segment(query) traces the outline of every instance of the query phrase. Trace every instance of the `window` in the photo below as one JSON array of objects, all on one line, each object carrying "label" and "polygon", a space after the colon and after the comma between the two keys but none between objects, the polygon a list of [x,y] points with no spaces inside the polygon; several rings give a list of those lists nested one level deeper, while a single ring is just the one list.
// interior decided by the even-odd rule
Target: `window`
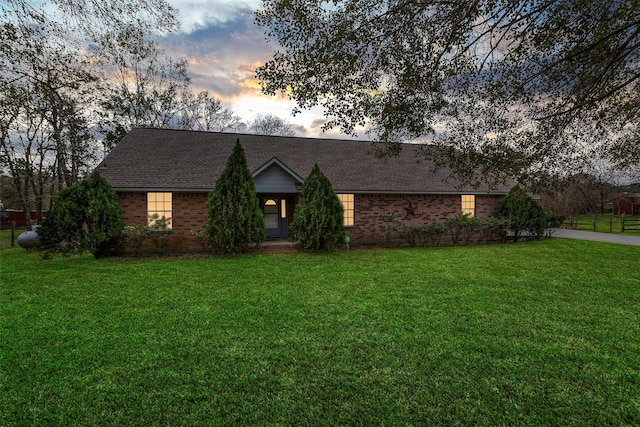
[{"label": "window", "polygon": [[265,226],[268,229],[274,229],[279,228],[279,223],[278,206],[275,200],[271,199],[267,199],[264,203],[263,207]]},{"label": "window", "polygon": [[344,226],[354,226],[354,194],[337,194],[338,197],[343,207],[344,211]]},{"label": "window", "polygon": [[149,220],[149,225],[152,225],[155,221],[151,217],[157,214],[159,218],[166,218],[168,228],[171,228],[172,206],[172,193],[168,192],[166,193],[147,193],[147,212]]},{"label": "window", "polygon": [[471,216],[475,216],[475,195],[463,195],[461,196],[462,204],[462,213],[468,214]]}]

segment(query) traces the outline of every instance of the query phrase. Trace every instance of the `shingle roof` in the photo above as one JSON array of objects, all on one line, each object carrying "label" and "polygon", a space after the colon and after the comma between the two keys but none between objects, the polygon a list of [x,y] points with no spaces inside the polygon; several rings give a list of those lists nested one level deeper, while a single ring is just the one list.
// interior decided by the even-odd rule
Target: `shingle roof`
[{"label": "shingle roof", "polygon": [[371,142],[364,141],[286,137],[142,128],[137,128],[129,132],[111,152],[99,168],[100,173],[119,191],[149,190],[182,191],[212,191],[217,178],[223,170],[238,138],[245,152],[249,169],[252,173],[275,157],[300,177],[307,177],[315,162],[331,182],[336,192],[407,193],[506,193],[509,188],[477,189],[462,185],[454,179],[446,179],[450,174],[448,170],[433,171],[429,161],[423,159],[418,162],[418,146],[406,143],[398,157],[380,159],[370,154]]}]

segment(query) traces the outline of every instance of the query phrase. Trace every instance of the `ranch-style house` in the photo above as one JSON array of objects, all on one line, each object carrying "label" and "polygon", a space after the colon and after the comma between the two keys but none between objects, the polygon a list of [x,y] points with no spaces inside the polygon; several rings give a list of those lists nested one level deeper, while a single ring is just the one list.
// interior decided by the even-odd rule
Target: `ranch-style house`
[{"label": "ranch-style house", "polygon": [[292,221],[304,179],[316,163],[328,178],[343,205],[345,230],[353,245],[373,243],[382,239],[390,219],[408,225],[419,225],[444,220],[464,212],[479,217],[491,216],[513,183],[497,188],[476,189],[460,184],[446,169],[434,170],[429,162],[417,156],[419,145],[405,143],[398,157],[379,158],[371,154],[371,143],[366,141],[304,138],[143,128],[137,128],[129,132],[104,160],[98,169],[116,191],[123,220],[126,225],[147,224],[153,213],[169,219],[172,228],[171,247],[181,249],[196,248],[197,244],[190,231],[205,228],[207,198],[224,168],[237,139],[243,147],[265,221],[268,240],[289,238],[288,226]]}]

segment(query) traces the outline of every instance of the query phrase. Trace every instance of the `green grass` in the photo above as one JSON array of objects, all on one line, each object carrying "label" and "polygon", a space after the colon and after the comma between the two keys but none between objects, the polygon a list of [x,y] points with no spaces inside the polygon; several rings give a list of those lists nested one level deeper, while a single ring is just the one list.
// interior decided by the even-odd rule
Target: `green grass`
[{"label": "green grass", "polygon": [[318,255],[302,253],[260,254],[230,258],[98,260],[83,256],[61,257],[43,261],[38,253],[15,249],[0,250],[0,425],[276,425],[626,425],[640,425],[640,248],[561,239],[545,241],[506,245],[429,249],[362,250]]},{"label": "green grass", "polygon": [[[9,229],[3,229],[1,230],[0,231],[0,250],[10,248],[11,246],[11,230]],[[22,233],[26,231],[25,229],[17,229],[15,232],[15,239],[17,240],[18,236]],[[17,246],[17,243],[14,244]]]}]

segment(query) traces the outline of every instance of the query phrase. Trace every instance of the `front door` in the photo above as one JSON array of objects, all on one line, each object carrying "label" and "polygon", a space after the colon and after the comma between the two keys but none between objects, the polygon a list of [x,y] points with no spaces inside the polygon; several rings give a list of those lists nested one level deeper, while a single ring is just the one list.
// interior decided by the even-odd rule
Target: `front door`
[{"label": "front door", "polygon": [[274,198],[265,198],[261,199],[261,205],[263,213],[267,236],[269,238],[280,238],[288,236],[287,205],[287,200],[282,198],[272,197]]}]

